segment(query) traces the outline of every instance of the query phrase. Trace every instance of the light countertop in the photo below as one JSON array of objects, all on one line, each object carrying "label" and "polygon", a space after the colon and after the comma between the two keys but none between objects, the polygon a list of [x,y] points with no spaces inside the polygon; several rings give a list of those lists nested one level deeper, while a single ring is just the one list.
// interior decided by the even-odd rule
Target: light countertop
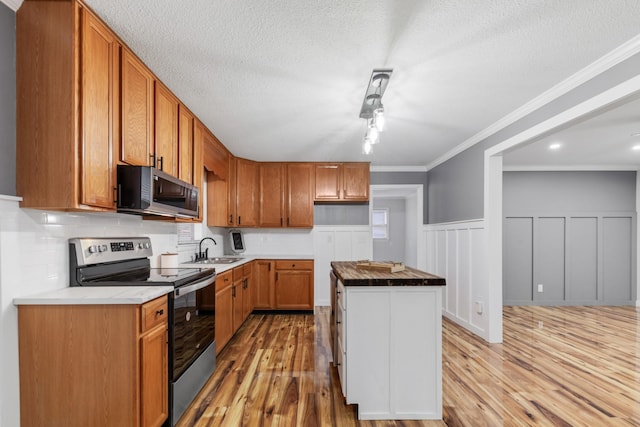
[{"label": "light countertop", "polygon": [[189,262],[183,263],[179,265],[180,267],[197,268],[215,268],[216,273],[221,273],[255,260],[289,260],[287,259],[296,260],[313,260],[314,258],[312,254],[290,254],[268,255],[244,255],[240,254],[238,255],[223,255],[222,257],[242,258],[242,259],[230,264],[201,264]]},{"label": "light countertop", "polygon": [[142,304],[173,291],[174,286],[107,286],[103,287],[68,287],[37,294],[14,298],[13,303],[18,306],[21,305],[89,305],[108,304],[112,305],[121,304]]}]

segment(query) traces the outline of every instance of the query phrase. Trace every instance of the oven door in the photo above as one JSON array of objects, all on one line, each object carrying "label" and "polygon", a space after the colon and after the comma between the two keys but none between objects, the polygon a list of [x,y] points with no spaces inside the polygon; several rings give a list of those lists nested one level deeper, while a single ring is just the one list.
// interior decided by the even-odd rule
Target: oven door
[{"label": "oven door", "polygon": [[189,367],[207,347],[213,343],[215,338],[215,276],[200,282],[176,288],[173,293],[172,304],[172,325],[170,337],[171,368],[170,377],[175,382]]},{"label": "oven door", "polygon": [[175,289],[169,301],[170,306],[169,355],[169,414],[168,425],[174,426],[187,408],[215,370],[216,362],[215,329],[215,275],[194,284],[185,285]]}]

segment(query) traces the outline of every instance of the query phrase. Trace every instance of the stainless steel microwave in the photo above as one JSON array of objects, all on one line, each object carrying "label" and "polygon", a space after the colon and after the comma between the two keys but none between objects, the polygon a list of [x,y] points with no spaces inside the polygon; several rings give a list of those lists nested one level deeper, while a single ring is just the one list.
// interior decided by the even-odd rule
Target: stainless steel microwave
[{"label": "stainless steel microwave", "polygon": [[197,187],[150,166],[117,165],[117,212],[145,215],[157,215],[174,217],[191,218],[198,217],[198,203],[199,191]]}]

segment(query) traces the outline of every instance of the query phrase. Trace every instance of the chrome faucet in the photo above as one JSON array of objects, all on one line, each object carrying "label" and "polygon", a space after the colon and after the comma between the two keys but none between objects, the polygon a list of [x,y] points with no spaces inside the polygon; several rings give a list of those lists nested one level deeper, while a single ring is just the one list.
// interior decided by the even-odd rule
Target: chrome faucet
[{"label": "chrome faucet", "polygon": [[208,257],[208,248],[205,248],[205,252],[203,254],[202,249],[202,244],[205,240],[209,240],[213,241],[214,244],[217,245],[217,242],[211,237],[204,237],[199,243],[199,251],[200,252],[196,253],[195,260],[196,261],[209,258]]}]

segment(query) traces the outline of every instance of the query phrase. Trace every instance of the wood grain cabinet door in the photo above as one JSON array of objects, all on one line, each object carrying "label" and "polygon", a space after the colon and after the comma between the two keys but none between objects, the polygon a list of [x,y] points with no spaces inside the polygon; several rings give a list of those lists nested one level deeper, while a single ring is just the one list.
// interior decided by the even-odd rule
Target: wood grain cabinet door
[{"label": "wood grain cabinet door", "polygon": [[81,194],[79,202],[82,204],[113,209],[115,200],[115,171],[113,154],[114,138],[117,134],[119,115],[118,89],[119,79],[119,55],[120,45],[113,33],[85,9],[82,9],[81,90],[82,121],[81,128],[81,171],[80,182]]},{"label": "wood grain cabinet door", "polygon": [[369,199],[370,175],[368,163],[343,163],[342,196],[343,200],[356,201],[368,201]]},{"label": "wood grain cabinet door", "polygon": [[340,164],[329,164],[317,163],[315,166],[315,192],[314,197],[316,201],[335,201],[341,199],[341,171]]},{"label": "wood grain cabinet door", "polygon": [[178,142],[178,178],[201,188],[201,183],[194,181],[194,117],[192,113],[181,104],[179,105]]},{"label": "wood grain cabinet door", "polygon": [[314,217],[314,165],[310,163],[289,163],[287,166],[287,191],[286,196],[287,214],[286,225],[289,227],[313,227]]},{"label": "wood grain cabinet door", "polygon": [[236,213],[238,226],[258,226],[258,221],[259,188],[258,183],[258,163],[253,161],[237,158],[236,161]]},{"label": "wood grain cabinet door", "polygon": [[275,308],[274,298],[273,294],[274,290],[274,286],[275,270],[273,261],[267,260],[258,260],[254,262],[252,295],[253,297],[254,309],[262,310]]},{"label": "wood grain cabinet door", "polygon": [[275,301],[277,309],[313,309],[313,271],[277,270],[275,284]]},{"label": "wood grain cabinet door", "polygon": [[120,161],[132,165],[146,166],[152,164],[154,119],[154,76],[143,63],[141,63],[128,49],[122,48],[121,77],[121,121],[122,135],[120,155]]},{"label": "wood grain cabinet door", "polygon": [[160,427],[168,417],[168,333],[166,323],[156,328],[144,335],[141,339],[141,421],[140,425],[143,427]]},{"label": "wood grain cabinet door", "polygon": [[156,80],[155,87],[155,144],[156,166],[159,169],[175,177],[178,177],[178,132],[179,100],[161,83]]},{"label": "wood grain cabinet door", "polygon": [[261,163],[259,167],[259,192],[260,196],[259,211],[259,226],[264,227],[282,227],[286,225],[284,198],[285,176],[286,170],[282,163]]}]

